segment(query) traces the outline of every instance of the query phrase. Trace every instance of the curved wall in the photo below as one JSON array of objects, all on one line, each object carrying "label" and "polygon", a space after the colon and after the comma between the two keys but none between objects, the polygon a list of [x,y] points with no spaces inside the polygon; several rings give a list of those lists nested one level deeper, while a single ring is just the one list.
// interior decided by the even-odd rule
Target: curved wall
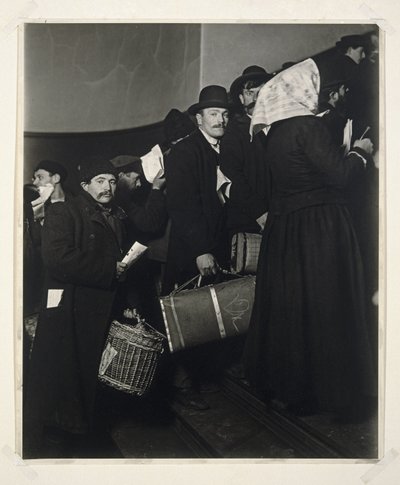
[{"label": "curved wall", "polygon": [[283,63],[289,61],[296,62],[334,47],[341,36],[352,34],[362,34],[372,30],[374,25],[368,24],[297,24],[204,24],[203,29],[201,49],[202,70],[200,87],[210,84],[220,84],[228,88],[236,77],[240,76],[244,68],[251,65],[260,65],[271,73],[280,69]]},{"label": "curved wall", "polygon": [[162,120],[172,107],[184,110],[198,96],[200,76],[200,24],[27,24],[25,31],[25,130],[31,132],[87,132],[115,130],[147,125]]}]

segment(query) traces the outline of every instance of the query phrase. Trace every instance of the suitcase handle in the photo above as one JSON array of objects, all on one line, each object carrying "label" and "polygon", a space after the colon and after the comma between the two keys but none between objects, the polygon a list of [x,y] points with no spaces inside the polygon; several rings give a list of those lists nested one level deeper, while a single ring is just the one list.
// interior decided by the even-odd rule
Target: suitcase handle
[{"label": "suitcase handle", "polygon": [[[169,296],[173,296],[185,289],[187,287],[196,280],[197,280],[197,282],[194,287],[193,289],[199,288],[201,284],[202,279],[202,275],[198,274],[171,292]],[[225,275],[233,276],[237,278],[242,278],[246,277],[246,275],[242,275],[230,272],[230,271],[224,269],[220,269],[220,272]]]}]

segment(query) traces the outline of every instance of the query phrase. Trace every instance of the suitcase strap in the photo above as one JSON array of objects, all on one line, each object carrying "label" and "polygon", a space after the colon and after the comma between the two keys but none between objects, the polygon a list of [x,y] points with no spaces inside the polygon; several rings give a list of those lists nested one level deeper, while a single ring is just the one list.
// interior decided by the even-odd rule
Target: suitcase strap
[{"label": "suitcase strap", "polygon": [[[179,321],[177,313],[174,299],[172,295],[170,295],[170,301],[172,313],[175,321],[177,333],[178,333],[179,341],[182,348],[186,345],[185,344],[184,340]],[[169,333],[168,336],[169,338]]]},{"label": "suitcase strap", "polygon": [[214,287],[210,285],[210,292],[215,312],[217,320],[217,322],[221,338],[226,338],[226,332],[223,321],[221,311],[217,297],[217,295]]}]

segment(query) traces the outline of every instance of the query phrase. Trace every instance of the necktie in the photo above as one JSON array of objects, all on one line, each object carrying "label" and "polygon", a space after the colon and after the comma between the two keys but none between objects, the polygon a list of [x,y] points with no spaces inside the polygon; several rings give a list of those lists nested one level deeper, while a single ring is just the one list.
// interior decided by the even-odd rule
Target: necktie
[{"label": "necktie", "polygon": [[214,150],[218,153],[220,152],[219,141],[215,142],[217,143],[211,144],[211,145]]}]

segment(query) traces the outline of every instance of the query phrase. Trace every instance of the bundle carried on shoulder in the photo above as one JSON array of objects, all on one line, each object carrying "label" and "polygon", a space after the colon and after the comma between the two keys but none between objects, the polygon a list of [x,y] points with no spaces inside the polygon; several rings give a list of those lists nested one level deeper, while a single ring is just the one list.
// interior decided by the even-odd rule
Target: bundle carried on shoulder
[{"label": "bundle carried on shoulder", "polygon": [[125,310],[124,317],[130,323],[121,323],[115,320],[111,324],[100,364],[98,377],[100,381],[116,389],[132,394],[140,396],[148,391],[152,383],[160,354],[162,353],[165,336],[155,330],[134,310]]}]

